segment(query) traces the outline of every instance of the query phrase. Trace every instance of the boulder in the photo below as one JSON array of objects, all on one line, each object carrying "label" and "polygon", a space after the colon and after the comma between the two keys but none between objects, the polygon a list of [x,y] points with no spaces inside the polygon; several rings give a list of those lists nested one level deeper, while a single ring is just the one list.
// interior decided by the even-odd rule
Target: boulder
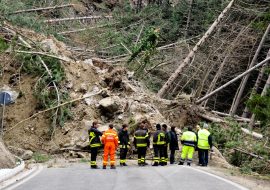
[{"label": "boulder", "polygon": [[81,83],[79,91],[83,93],[87,92],[88,88],[86,84],[85,83]]},{"label": "boulder", "polygon": [[26,150],[21,157],[23,160],[30,160],[32,158],[33,154],[34,153],[30,150]]},{"label": "boulder", "polygon": [[99,107],[101,111],[102,115],[106,116],[107,117],[112,118],[115,114],[115,112],[119,111],[121,109],[120,98],[116,96],[112,97],[108,97],[103,99],[99,101]]},{"label": "boulder", "polygon": [[81,152],[77,152],[78,159],[79,158],[84,158],[85,159],[89,157],[86,153]]},{"label": "boulder", "polygon": [[58,48],[55,44],[53,40],[51,39],[44,39],[44,40],[40,42],[42,43],[40,43],[43,50],[47,52],[50,52],[54,54],[58,54],[59,49]]}]

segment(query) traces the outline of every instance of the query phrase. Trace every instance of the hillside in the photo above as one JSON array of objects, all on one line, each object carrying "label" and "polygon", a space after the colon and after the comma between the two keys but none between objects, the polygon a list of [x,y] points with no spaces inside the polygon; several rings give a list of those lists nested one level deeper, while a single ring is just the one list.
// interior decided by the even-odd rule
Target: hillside
[{"label": "hillside", "polygon": [[[94,120],[101,121],[103,131],[109,123],[114,123],[118,129],[124,123],[129,123],[131,135],[139,122],[146,121],[151,132],[155,123],[166,123],[171,126],[177,126],[179,134],[188,125],[194,126],[203,122],[211,123],[211,131],[215,139],[215,145],[218,149],[213,163],[225,167],[230,167],[229,163],[240,168],[241,172],[251,174],[255,172],[264,175],[269,174],[269,120],[269,75],[267,66],[260,67],[250,74],[248,78],[244,77],[205,99],[201,99],[247,70],[248,68],[269,58],[270,39],[269,35],[270,1],[255,1],[249,0],[239,1],[195,1],[191,0],[156,3],[141,1],[137,4],[127,1],[64,1],[38,2],[29,0],[18,3],[1,2],[0,11],[2,9],[0,37],[1,62],[0,71],[1,80],[0,89],[14,91],[19,95],[14,102],[6,107],[4,117],[4,142],[14,154],[21,156],[28,150],[35,154],[58,155],[69,157],[87,157],[73,150],[87,150],[88,142],[88,129]],[[259,137],[252,135],[251,131],[259,133]]]}]

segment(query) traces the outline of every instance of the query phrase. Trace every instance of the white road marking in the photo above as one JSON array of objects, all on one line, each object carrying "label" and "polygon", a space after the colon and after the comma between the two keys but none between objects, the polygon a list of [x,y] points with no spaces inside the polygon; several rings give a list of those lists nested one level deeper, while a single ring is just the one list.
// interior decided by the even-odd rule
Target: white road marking
[{"label": "white road marking", "polygon": [[194,170],[198,172],[203,173],[212,177],[216,178],[232,185],[240,189],[241,190],[250,190],[238,184],[226,179],[221,177],[214,174],[209,173],[205,171],[203,171],[199,169],[191,167],[186,166],[182,166],[193,170]]},{"label": "white road marking", "polygon": [[4,185],[4,190],[12,190],[19,186],[28,181],[37,175],[43,170],[43,166],[39,165],[37,166],[35,167],[37,168],[34,168],[26,172],[25,172],[18,176],[16,176],[10,180],[5,184]]}]

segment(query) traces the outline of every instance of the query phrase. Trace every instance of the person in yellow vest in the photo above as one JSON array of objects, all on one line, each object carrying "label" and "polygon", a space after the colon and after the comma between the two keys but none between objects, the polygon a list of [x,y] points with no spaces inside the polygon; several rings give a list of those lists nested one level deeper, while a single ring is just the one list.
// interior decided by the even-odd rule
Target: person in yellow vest
[{"label": "person in yellow vest", "polygon": [[192,127],[190,125],[188,128],[188,131],[184,132],[182,136],[181,137],[181,143],[183,144],[181,158],[179,164],[179,165],[183,165],[187,157],[187,165],[190,166],[192,162],[193,156],[197,142],[197,138],[196,134],[192,131]]},{"label": "person in yellow vest", "polygon": [[205,166],[205,168],[208,164],[208,158],[209,150],[213,151],[212,150],[212,137],[209,131],[208,130],[208,124],[204,123],[203,125],[203,129],[200,129],[198,132],[198,141],[197,148],[198,146],[199,163],[200,166]]}]

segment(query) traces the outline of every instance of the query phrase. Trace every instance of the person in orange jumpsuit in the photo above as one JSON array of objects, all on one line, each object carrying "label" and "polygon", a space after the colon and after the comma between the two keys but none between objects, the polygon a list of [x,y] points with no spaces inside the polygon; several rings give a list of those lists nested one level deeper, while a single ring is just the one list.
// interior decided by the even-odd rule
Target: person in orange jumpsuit
[{"label": "person in orange jumpsuit", "polygon": [[115,169],[115,153],[118,146],[118,137],[117,133],[113,128],[113,124],[110,124],[109,127],[109,129],[103,133],[102,138],[102,142],[104,145],[104,152],[103,165],[103,169],[107,169],[106,168],[108,161],[108,157],[110,154],[110,161],[111,169]]}]

